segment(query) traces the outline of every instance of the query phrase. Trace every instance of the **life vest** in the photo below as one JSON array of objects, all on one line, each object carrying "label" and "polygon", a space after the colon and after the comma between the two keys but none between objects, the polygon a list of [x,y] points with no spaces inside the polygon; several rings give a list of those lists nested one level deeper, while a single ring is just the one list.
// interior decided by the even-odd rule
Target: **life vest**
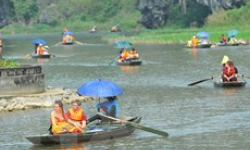
[{"label": "life vest", "polygon": [[70,108],[68,112],[69,112],[70,115],[69,118],[70,119],[74,121],[83,121],[84,120],[84,116],[82,115],[84,112],[84,110],[80,108],[76,109],[78,110],[76,111],[75,112],[73,108]]},{"label": "life vest", "polygon": [[129,58],[130,55],[129,54],[127,51],[124,51],[121,56],[121,59],[122,61],[128,58]]},{"label": "life vest", "polygon": [[192,45],[193,47],[197,47],[198,45],[198,38],[193,38],[192,41]]},{"label": "life vest", "polygon": [[134,50],[135,51],[130,51],[131,56],[132,55],[134,55],[138,54],[138,52]]},{"label": "life vest", "polygon": [[44,50],[45,49],[41,46],[38,46],[37,49],[37,53],[38,55],[42,55]]}]

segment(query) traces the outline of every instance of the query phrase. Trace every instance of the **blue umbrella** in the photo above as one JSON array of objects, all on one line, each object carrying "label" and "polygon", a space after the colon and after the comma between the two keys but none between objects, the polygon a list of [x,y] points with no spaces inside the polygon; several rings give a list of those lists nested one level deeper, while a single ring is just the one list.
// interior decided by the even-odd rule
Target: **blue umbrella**
[{"label": "blue umbrella", "polygon": [[96,80],[89,81],[82,85],[77,91],[77,92],[79,95],[95,97],[104,97],[117,96],[122,94],[122,89],[119,87],[114,83],[113,82],[100,79]]},{"label": "blue umbrella", "polygon": [[206,38],[210,37],[210,34],[209,33],[204,31],[201,31],[196,34],[197,37]]},{"label": "blue umbrella", "polygon": [[234,36],[238,34],[238,30],[234,29],[232,30],[231,30],[227,32],[227,36],[230,37]]},{"label": "blue umbrella", "polygon": [[118,49],[125,48],[131,48],[133,44],[131,42],[127,41],[122,41],[115,43],[113,46],[113,47]]},{"label": "blue umbrella", "polygon": [[70,31],[66,31],[62,34],[65,35],[74,35],[74,33]]},{"label": "blue umbrella", "polygon": [[35,39],[31,42],[34,44],[43,44],[43,45],[48,43],[42,39]]}]

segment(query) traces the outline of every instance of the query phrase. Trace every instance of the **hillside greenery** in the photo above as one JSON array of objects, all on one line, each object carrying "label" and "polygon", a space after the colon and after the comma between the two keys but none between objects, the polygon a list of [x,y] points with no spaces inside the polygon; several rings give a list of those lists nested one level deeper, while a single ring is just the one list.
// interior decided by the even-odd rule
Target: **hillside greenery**
[{"label": "hillside greenery", "polygon": [[[65,1],[57,0],[53,1],[57,1],[56,5],[52,5],[46,6],[47,0],[11,0],[13,9],[8,17],[12,22],[11,24],[1,29],[0,32],[5,34],[16,33],[42,33],[47,32],[51,33],[56,32],[60,32],[65,27],[75,32],[87,32],[92,26],[96,25],[98,30],[107,31],[115,24],[120,26],[122,30],[137,30],[144,31],[135,37],[128,37],[132,40],[137,40],[139,41],[144,40],[149,42],[162,41],[185,41],[193,35],[201,30],[208,31],[211,35],[211,40],[216,42],[221,34],[225,34],[228,30],[237,29],[240,31],[238,38],[249,39],[249,25],[250,21],[248,17],[250,14],[250,4],[248,1],[247,5],[237,9],[228,10],[226,11],[222,10],[215,12],[204,19],[206,15],[212,13],[208,10],[200,6],[194,7],[187,7],[187,14],[183,15],[180,10],[180,5],[176,3],[170,11],[171,15],[167,24],[163,28],[154,30],[147,30],[140,24],[138,22],[142,17],[140,12],[135,7],[135,0],[109,0],[105,1],[93,0],[69,0]],[[49,20],[42,22],[38,21],[42,14],[49,15],[45,12],[53,12],[51,16],[47,17]],[[198,28],[190,28],[189,26],[192,21],[198,21]],[[113,38],[114,34],[106,38]]]}]

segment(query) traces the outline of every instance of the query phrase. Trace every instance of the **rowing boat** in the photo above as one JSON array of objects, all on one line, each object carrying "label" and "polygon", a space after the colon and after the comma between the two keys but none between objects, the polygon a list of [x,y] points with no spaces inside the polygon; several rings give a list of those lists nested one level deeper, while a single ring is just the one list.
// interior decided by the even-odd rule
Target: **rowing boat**
[{"label": "rowing boat", "polygon": [[32,58],[50,58],[51,56],[51,54],[42,54],[40,55],[36,54],[32,54]]},{"label": "rowing boat", "polygon": [[211,48],[212,44],[202,44],[195,47],[191,46],[185,46],[188,48]]},{"label": "rowing boat", "polygon": [[214,82],[214,86],[217,87],[244,87],[245,86],[247,82],[245,81],[241,81],[229,82],[215,81]]},{"label": "rowing boat", "polygon": [[[89,130],[88,130],[83,133],[68,133],[53,135],[49,134],[41,135],[31,135],[26,137],[26,139],[30,141],[32,143],[37,145],[41,145],[62,144],[73,144],[87,142],[105,140],[111,139],[119,137],[126,136],[132,134],[135,130],[136,128],[132,126],[128,123],[113,123],[103,122],[90,127],[89,125]],[[142,117],[135,117],[133,118],[128,120],[129,122],[138,123],[140,122],[141,118]]]},{"label": "rowing boat", "polygon": [[117,65],[126,66],[132,66],[141,65],[142,64],[142,60],[140,59],[131,59],[129,60],[121,61],[117,60],[116,63]]},{"label": "rowing boat", "polygon": [[215,45],[220,46],[239,46],[239,43],[231,44],[224,44],[220,43]]}]

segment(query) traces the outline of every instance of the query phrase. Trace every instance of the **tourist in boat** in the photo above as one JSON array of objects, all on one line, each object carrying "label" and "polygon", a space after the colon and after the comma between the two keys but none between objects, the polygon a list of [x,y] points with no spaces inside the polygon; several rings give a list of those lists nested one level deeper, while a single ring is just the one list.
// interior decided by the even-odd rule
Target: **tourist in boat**
[{"label": "tourist in boat", "polygon": [[66,112],[66,116],[68,120],[71,124],[73,124],[79,128],[84,129],[88,128],[87,127],[86,125],[87,117],[84,111],[80,106],[81,106],[81,102],[78,100],[74,100],[72,103],[72,108],[71,108]]},{"label": "tourist in boat", "polygon": [[93,26],[90,31],[90,32],[94,33],[92,32],[97,32],[97,30],[96,26]]},{"label": "tourist in boat", "polygon": [[231,36],[229,42],[231,44],[237,44],[238,42],[236,38],[234,37],[236,36]]},{"label": "tourist in boat", "polygon": [[[96,107],[98,110],[98,111],[102,110],[102,111],[105,115],[113,117],[117,117],[118,112],[119,108],[119,105],[117,101],[117,97],[116,96],[106,97],[107,100],[103,102],[96,105]],[[109,120],[110,119],[104,120],[103,119],[103,118],[98,115],[96,115],[94,116],[89,119],[88,119],[87,123],[91,122],[98,119],[98,120],[105,121]]]},{"label": "tourist in boat", "polygon": [[[226,54],[223,58],[222,63],[221,61],[222,67],[222,79],[223,77],[224,72],[228,72],[227,71],[226,63],[230,60],[228,56]],[[236,66],[234,64],[235,72],[235,76],[238,77],[238,70]]]},{"label": "tourist in boat", "polygon": [[45,45],[44,48],[43,54],[50,54],[49,50],[49,46]]},{"label": "tourist in boat", "polygon": [[227,44],[227,39],[225,35],[223,34],[221,35],[221,39],[220,43],[223,44]]},{"label": "tourist in boat", "polygon": [[130,52],[130,59],[138,59],[139,58],[139,54],[138,53],[135,49],[136,48],[132,48]]},{"label": "tourist in boat", "polygon": [[64,36],[63,37],[63,44],[72,43],[74,42],[75,38],[73,35],[66,35]]},{"label": "tourist in boat", "polygon": [[57,99],[54,103],[54,111],[51,112],[50,121],[51,119],[51,133],[54,134],[58,134],[70,132],[71,133],[82,133],[84,132],[80,129],[69,123],[66,118],[64,114],[63,108],[63,104],[62,101],[58,100]]},{"label": "tourist in boat", "polygon": [[199,40],[198,40],[197,36],[193,36],[192,41],[192,45],[193,47],[197,47],[198,45]]},{"label": "tourist in boat", "polygon": [[190,40],[188,40],[187,43],[187,47],[192,47],[192,39]]},{"label": "tourist in boat", "polygon": [[44,51],[44,48],[42,44],[39,44],[37,48],[37,50],[36,54],[38,55],[42,55]]},{"label": "tourist in boat", "polygon": [[234,65],[232,61],[230,60],[228,60],[225,65],[225,68],[223,70],[223,75],[222,79],[224,83],[225,82],[237,81],[236,72],[236,70]]},{"label": "tourist in boat", "polygon": [[123,47],[122,52],[120,56],[119,61],[122,62],[130,59],[130,53],[124,48]]},{"label": "tourist in boat", "polygon": [[67,28],[65,28],[62,30],[62,34],[64,34],[64,32],[69,31]]},{"label": "tourist in boat", "polygon": [[207,38],[202,38],[200,42],[201,46],[202,45],[208,44]]},{"label": "tourist in boat", "polygon": [[1,38],[0,39],[0,48],[2,46],[3,42]]}]

